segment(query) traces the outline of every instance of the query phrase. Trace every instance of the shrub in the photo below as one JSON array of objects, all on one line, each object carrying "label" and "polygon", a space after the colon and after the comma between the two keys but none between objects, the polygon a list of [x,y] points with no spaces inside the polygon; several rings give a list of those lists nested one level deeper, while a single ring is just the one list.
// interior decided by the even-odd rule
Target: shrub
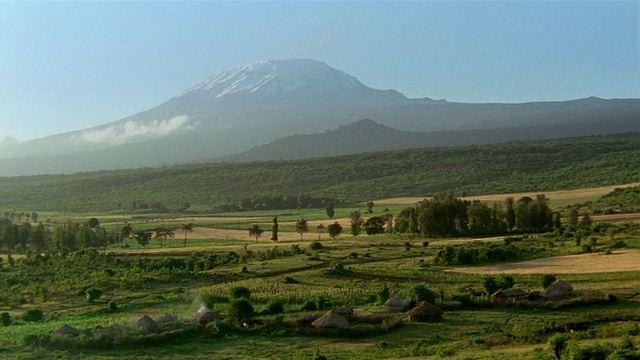
[{"label": "shrub", "polygon": [[320,250],[324,248],[320,241],[314,241],[310,243],[309,248],[311,250]]},{"label": "shrub", "polygon": [[419,284],[413,286],[412,293],[416,302],[420,302],[425,301],[431,304],[435,304],[435,297],[432,291],[428,289],[425,285]]},{"label": "shrub", "polygon": [[317,306],[315,301],[310,301],[308,300],[303,303],[301,310],[306,311],[314,311],[318,310]]},{"label": "shrub", "polygon": [[381,290],[376,293],[377,298],[377,302],[380,304],[384,304],[389,298],[390,294],[390,291],[386,284],[384,284]]},{"label": "shrub", "polygon": [[591,253],[593,251],[593,247],[589,244],[582,244],[581,248],[584,253]]},{"label": "shrub", "polygon": [[229,315],[236,321],[241,323],[245,322],[249,322],[253,317],[255,313],[254,307],[248,299],[243,297],[243,298],[236,299],[231,302],[229,310]]},{"label": "shrub", "polygon": [[557,359],[560,359],[562,351],[567,347],[569,341],[569,337],[565,334],[557,333],[549,338],[548,343],[549,346],[556,356]]},{"label": "shrub", "polygon": [[30,308],[32,309],[28,309],[21,314],[21,319],[26,322],[35,322],[42,321],[44,318],[43,311],[37,308]]},{"label": "shrub", "polygon": [[230,298],[233,299],[245,298],[249,299],[251,295],[251,291],[248,288],[240,286],[241,287],[235,287],[231,288],[230,293]]},{"label": "shrub", "polygon": [[543,289],[547,289],[546,288],[557,280],[555,276],[551,274],[547,274],[545,275],[544,275],[541,281],[541,286],[542,284]]},{"label": "shrub", "polygon": [[2,322],[2,325],[5,326],[5,327],[10,325],[13,321],[9,313],[7,312],[2,312],[4,313],[0,314],[0,318]]},{"label": "shrub", "polygon": [[117,311],[118,307],[117,303],[114,301],[109,301],[108,306],[109,311],[113,312]]},{"label": "shrub", "polygon": [[94,288],[90,288],[85,291],[86,298],[89,303],[93,302],[93,301],[98,299],[102,296],[102,292],[100,289]]},{"label": "shrub", "polygon": [[282,314],[284,311],[284,306],[282,300],[276,299],[272,299],[267,303],[266,308],[266,313],[273,315]]},{"label": "shrub", "polygon": [[284,283],[289,284],[294,284],[299,282],[294,278],[290,276],[285,276],[284,279]]}]

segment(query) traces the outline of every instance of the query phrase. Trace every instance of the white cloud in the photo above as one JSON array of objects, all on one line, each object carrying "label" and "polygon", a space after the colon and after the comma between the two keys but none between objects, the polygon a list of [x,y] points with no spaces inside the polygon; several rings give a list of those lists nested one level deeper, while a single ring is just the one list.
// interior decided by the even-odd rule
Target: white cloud
[{"label": "white cloud", "polygon": [[157,119],[146,123],[135,121],[129,121],[123,124],[115,125],[110,125],[100,129],[84,131],[79,135],[71,139],[81,143],[104,143],[116,145],[123,144],[133,138],[142,137],[155,137],[164,136],[183,128],[191,128],[191,126],[186,126],[188,119],[188,115],[182,115],[166,120],[158,121]]}]

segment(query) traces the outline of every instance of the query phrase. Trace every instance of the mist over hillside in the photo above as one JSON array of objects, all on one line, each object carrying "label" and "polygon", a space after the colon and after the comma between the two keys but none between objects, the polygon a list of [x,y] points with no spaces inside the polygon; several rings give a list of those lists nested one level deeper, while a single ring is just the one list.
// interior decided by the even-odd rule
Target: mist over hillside
[{"label": "mist over hillside", "polygon": [[[456,103],[426,98],[412,100],[396,90],[381,90],[369,88],[353,77],[322,62],[305,59],[264,61],[218,73],[155,108],[104,125],[24,142],[4,141],[0,144],[0,176],[51,173],[66,173],[97,170],[145,167],[216,160],[239,161],[299,158],[407,148],[490,143],[524,139],[538,139],[640,131],[640,99],[620,99],[608,100],[592,98],[569,101],[514,104],[476,104]],[[349,125],[368,118],[384,128],[360,123]]]}]

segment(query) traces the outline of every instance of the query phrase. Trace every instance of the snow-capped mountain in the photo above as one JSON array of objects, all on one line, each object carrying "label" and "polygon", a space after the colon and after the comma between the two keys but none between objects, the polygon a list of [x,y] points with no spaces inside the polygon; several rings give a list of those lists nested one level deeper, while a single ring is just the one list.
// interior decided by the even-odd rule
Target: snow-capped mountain
[{"label": "snow-capped mountain", "polygon": [[[561,102],[514,104],[468,104],[424,99],[409,99],[396,90],[381,90],[369,88],[353,77],[322,62],[306,59],[264,61],[217,73],[157,107],[105,125],[14,144],[8,143],[0,146],[0,175],[11,175],[53,172],[64,172],[137,167],[200,161],[236,154],[287,136],[320,133],[364,119],[371,119],[382,125],[403,131],[433,132],[438,131],[467,131],[491,129],[535,127],[537,134],[547,126],[552,133],[552,127],[581,128],[576,134],[585,134],[584,129],[593,129],[594,134],[628,131],[640,131],[640,100],[606,100],[593,98]],[[498,131],[503,135],[495,141],[513,140],[508,131]],[[402,148],[391,144],[387,148]]]}]

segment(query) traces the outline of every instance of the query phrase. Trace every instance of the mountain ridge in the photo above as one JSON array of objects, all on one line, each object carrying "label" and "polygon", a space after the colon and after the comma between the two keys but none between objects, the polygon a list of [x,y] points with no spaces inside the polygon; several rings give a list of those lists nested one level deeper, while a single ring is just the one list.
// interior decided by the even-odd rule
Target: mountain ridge
[{"label": "mountain ridge", "polygon": [[[57,163],[61,172],[92,170],[99,164],[105,169],[152,166],[200,161],[237,155],[288,136],[317,134],[364,119],[374,119],[377,123],[399,131],[422,132],[441,132],[462,131],[468,144],[478,142],[468,134],[490,130],[497,134],[511,128],[548,128],[550,137],[556,136],[553,127],[594,127],[608,134],[605,123],[616,122],[616,132],[636,131],[640,110],[640,99],[619,99],[609,100],[590,98],[569,101],[511,104],[476,104],[449,102],[427,98],[412,99],[395,90],[380,90],[367,87],[355,78],[322,62],[308,59],[264,61],[217,73],[158,106],[107,124],[33,140],[0,146],[0,175],[50,172],[52,165],[42,166],[42,162]],[[569,136],[580,135],[580,131],[563,131]],[[76,166],[68,159],[82,159]],[[495,141],[506,141],[509,137],[499,138],[496,134]],[[81,168],[80,163],[90,167]]]}]

